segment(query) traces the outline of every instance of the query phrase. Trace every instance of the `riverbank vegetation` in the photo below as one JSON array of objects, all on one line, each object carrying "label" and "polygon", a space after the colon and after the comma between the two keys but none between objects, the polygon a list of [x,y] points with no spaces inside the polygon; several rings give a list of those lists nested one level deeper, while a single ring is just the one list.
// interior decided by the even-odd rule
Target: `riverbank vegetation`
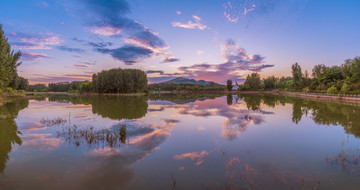
[{"label": "riverbank vegetation", "polygon": [[257,90],[272,90],[277,89],[285,91],[304,92],[312,92],[334,94],[360,94],[360,57],[355,57],[355,58],[346,60],[341,66],[326,66],[323,64],[315,65],[312,71],[311,77],[307,71],[303,72],[301,66],[297,63],[292,65],[292,77],[285,77],[277,78],[273,76],[261,80],[259,73],[253,73],[247,76],[246,81],[238,87],[238,91]]},{"label": "riverbank vegetation", "polygon": [[22,77],[18,76],[17,68],[21,63],[19,60],[21,56],[21,52],[12,50],[10,45],[8,42],[8,38],[6,37],[1,24],[0,25],[0,103],[5,101],[9,96],[13,96],[24,95],[25,91],[28,86],[28,80]]}]

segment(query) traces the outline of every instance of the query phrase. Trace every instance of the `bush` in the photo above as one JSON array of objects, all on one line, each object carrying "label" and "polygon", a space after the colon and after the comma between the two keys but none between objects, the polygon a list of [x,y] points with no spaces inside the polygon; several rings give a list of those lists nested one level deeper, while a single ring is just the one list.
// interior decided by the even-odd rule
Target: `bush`
[{"label": "bush", "polygon": [[348,86],[345,82],[341,88],[341,93],[345,94],[349,92],[350,90],[349,84]]},{"label": "bush", "polygon": [[11,94],[15,93],[14,92],[14,90],[12,88],[8,87],[6,89],[5,87],[5,92]]},{"label": "bush", "polygon": [[327,89],[327,94],[337,94],[338,92],[337,88],[335,86],[331,86],[331,87]]}]

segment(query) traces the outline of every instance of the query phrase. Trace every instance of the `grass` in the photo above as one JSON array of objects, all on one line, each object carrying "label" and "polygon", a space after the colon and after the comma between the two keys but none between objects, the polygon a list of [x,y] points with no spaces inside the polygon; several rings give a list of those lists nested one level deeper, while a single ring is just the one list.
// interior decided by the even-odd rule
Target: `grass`
[{"label": "grass", "polygon": [[344,171],[349,168],[358,167],[359,165],[359,156],[354,154],[355,153],[347,153],[343,151],[342,151],[333,157],[326,157],[326,159],[327,163],[332,164],[340,164],[343,171]]},{"label": "grass", "polygon": [[43,118],[40,122],[42,125],[50,127],[55,126],[57,126],[67,123],[67,120],[59,117],[52,119],[45,119]]},{"label": "grass", "polygon": [[88,127],[84,128],[80,128],[76,125],[72,125],[74,126],[68,127],[62,132],[56,132],[58,133],[58,137],[63,137],[68,142],[74,144],[78,148],[81,144],[85,144],[89,147],[97,146],[108,147],[119,147],[123,144],[126,144],[127,134],[125,125],[122,125],[119,129],[115,130],[105,129],[95,130],[93,126]]}]

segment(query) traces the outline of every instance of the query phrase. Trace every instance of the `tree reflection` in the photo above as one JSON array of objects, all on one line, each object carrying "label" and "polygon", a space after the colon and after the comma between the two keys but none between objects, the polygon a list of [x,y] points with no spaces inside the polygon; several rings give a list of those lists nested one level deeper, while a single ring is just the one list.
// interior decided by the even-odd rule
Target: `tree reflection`
[{"label": "tree reflection", "polygon": [[253,110],[258,110],[260,107],[261,101],[263,97],[262,95],[258,95],[252,94],[250,95],[239,95],[246,103],[248,109]]},{"label": "tree reflection", "polygon": [[228,94],[227,97],[227,103],[228,105],[232,105],[233,101],[233,97],[232,94]]},{"label": "tree reflection", "polygon": [[49,96],[49,101],[53,101],[61,103],[70,103],[77,104],[92,105],[92,112],[105,118],[109,118],[114,120],[131,119],[137,119],[146,116],[148,106],[147,101],[147,97],[143,96],[113,96],[109,95],[95,96],[68,96],[64,95],[62,96],[56,95],[52,95],[54,96]]},{"label": "tree reflection", "polygon": [[6,163],[9,159],[9,153],[11,152],[13,144],[21,145],[22,141],[20,137],[18,136],[22,133],[18,130],[18,128],[14,120],[15,117],[17,117],[19,111],[26,108],[28,106],[29,102],[26,98],[21,100],[8,103],[7,103],[0,107],[0,115],[5,119],[0,119],[0,174],[2,174],[3,173],[6,166]]},{"label": "tree reflection", "polygon": [[286,99],[289,103],[293,104],[293,122],[297,124],[301,119],[301,117],[305,114],[306,116],[309,112],[311,115],[311,117],[316,124],[325,125],[341,125],[344,129],[346,133],[351,134],[357,137],[360,137],[360,116],[359,118],[360,112],[359,105],[352,104],[348,104],[337,102],[332,102],[318,101],[303,99],[293,98],[287,97]]},{"label": "tree reflection", "polygon": [[301,119],[303,114],[302,109],[302,101],[300,100],[295,100],[293,103],[292,108],[293,106],[292,121],[296,124],[298,124],[299,123]]}]

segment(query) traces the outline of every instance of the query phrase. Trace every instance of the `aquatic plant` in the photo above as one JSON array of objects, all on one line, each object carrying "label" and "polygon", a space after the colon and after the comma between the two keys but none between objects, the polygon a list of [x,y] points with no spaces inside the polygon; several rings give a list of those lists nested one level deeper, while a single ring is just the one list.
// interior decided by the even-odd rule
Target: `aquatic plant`
[{"label": "aquatic plant", "polygon": [[57,126],[67,123],[67,120],[59,117],[52,119],[45,119],[43,118],[40,122],[42,125],[50,127],[53,126]]},{"label": "aquatic plant", "polygon": [[105,129],[95,130],[93,126],[82,128],[80,128],[76,125],[72,125],[74,126],[65,127],[62,132],[57,131],[58,135],[58,138],[61,137],[65,139],[65,141],[74,144],[78,148],[81,144],[85,144],[89,147],[97,146],[108,147],[118,147],[126,143],[127,136],[126,125],[122,125],[119,129]]}]

